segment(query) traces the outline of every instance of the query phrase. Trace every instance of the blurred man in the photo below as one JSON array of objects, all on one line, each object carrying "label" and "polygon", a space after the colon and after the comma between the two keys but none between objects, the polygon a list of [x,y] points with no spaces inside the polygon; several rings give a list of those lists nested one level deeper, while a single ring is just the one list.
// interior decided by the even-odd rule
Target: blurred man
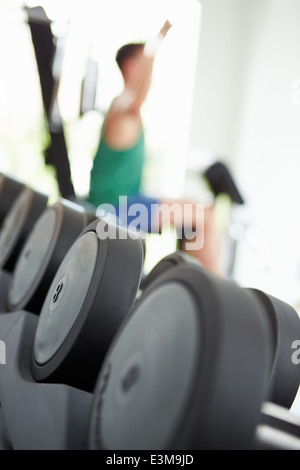
[{"label": "blurred man", "polygon": [[[175,226],[182,238],[181,248],[195,257],[211,272],[218,273],[219,247],[213,207],[204,207],[198,204],[192,204],[186,201],[163,200],[145,196],[142,191],[142,177],[145,158],[145,143],[141,109],[147,97],[151,84],[155,54],[171,27],[170,22],[166,21],[156,38],[146,43],[137,43],[127,44],[120,48],[117,54],[116,59],[124,80],[124,88],[121,94],[113,100],[104,121],[98,148],[91,173],[89,201],[96,206],[104,204],[111,204],[115,210],[116,215],[122,224],[126,215],[125,226],[133,223],[138,209],[140,213],[138,219],[140,229],[145,232],[158,231],[167,223]],[[120,199],[126,195],[126,212],[120,208]]]}]

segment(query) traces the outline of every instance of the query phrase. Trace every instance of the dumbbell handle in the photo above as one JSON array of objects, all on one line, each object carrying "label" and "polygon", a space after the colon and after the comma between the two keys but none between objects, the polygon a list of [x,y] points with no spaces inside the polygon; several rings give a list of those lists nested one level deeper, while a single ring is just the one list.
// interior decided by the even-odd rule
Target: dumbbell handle
[{"label": "dumbbell handle", "polygon": [[262,408],[262,417],[261,422],[257,427],[254,442],[254,450],[300,450],[300,418],[293,415],[286,409],[272,403],[266,402]]},{"label": "dumbbell handle", "polygon": [[255,450],[300,450],[300,439],[291,434],[281,430],[265,425],[259,425],[257,428],[255,437],[254,446]]}]

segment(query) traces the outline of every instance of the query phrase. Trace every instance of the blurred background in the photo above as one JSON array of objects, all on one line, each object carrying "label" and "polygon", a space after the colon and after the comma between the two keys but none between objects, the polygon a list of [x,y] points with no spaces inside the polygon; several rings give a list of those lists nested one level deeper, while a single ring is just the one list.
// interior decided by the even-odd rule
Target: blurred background
[{"label": "blurred background", "polygon": [[[57,108],[62,122],[75,192],[81,198],[88,193],[90,171],[104,116],[112,98],[122,89],[121,77],[114,60],[117,49],[126,42],[144,40],[155,35],[167,17],[173,23],[173,27],[158,54],[155,64],[152,90],[143,109],[148,153],[145,187],[150,194],[180,198],[184,193],[201,203],[201,183],[198,175],[215,160],[223,160],[232,173],[245,200],[244,206],[233,208],[229,216],[223,206],[227,234],[234,243],[234,266],[230,276],[241,285],[260,288],[300,309],[300,199],[298,182],[300,166],[300,31],[299,27],[300,5],[299,0],[119,0],[0,0],[0,171],[10,174],[51,195],[53,203],[60,195],[54,167],[45,163],[45,150],[49,144],[49,126],[45,117],[38,70],[26,9],[42,5],[51,23],[51,29],[57,45],[57,54],[53,61],[53,74],[59,74],[57,98],[53,111],[54,128]],[[155,238],[150,265],[160,257],[163,240]],[[33,20],[38,24],[41,19],[37,17]],[[173,247],[168,245],[165,249],[172,251]]]}]

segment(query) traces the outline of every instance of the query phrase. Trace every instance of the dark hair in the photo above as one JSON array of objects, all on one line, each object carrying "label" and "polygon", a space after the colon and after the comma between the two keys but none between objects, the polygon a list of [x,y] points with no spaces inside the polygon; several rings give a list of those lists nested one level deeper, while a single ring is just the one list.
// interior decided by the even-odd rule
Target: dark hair
[{"label": "dark hair", "polygon": [[134,57],[136,53],[144,49],[145,43],[141,42],[142,43],[130,43],[123,46],[119,49],[116,55],[116,61],[121,71],[125,60],[129,58]]}]

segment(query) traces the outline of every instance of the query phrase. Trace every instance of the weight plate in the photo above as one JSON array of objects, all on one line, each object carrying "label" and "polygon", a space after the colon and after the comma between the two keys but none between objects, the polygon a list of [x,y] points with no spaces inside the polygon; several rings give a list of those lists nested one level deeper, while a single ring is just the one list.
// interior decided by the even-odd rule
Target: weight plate
[{"label": "weight plate", "polygon": [[13,203],[17,197],[20,193],[25,187],[24,183],[17,180],[1,173],[0,174],[0,225],[1,225],[5,217],[9,211]]},{"label": "weight plate", "polygon": [[37,221],[22,250],[16,264],[11,285],[8,294],[8,307],[11,311],[24,309],[34,313],[40,313],[43,304],[52,281],[68,250],[90,221],[90,217],[82,207],[78,205],[65,200],[60,200],[54,205],[46,209]]},{"label": "weight plate", "polygon": [[0,268],[11,272],[13,271],[18,257],[26,240],[30,233],[34,224],[41,214],[47,205],[48,197],[30,188],[24,188],[16,199],[4,220],[0,233]]},{"label": "weight plate", "polygon": [[0,272],[0,313],[6,313],[7,311],[7,304],[6,306],[7,294],[12,278],[12,274],[6,271],[2,270]]},{"label": "weight plate", "polygon": [[296,311],[288,304],[280,300],[257,289],[249,289],[257,296],[262,303],[269,325],[272,336],[272,344],[273,358],[270,377],[270,392],[269,401],[286,408],[291,408],[299,387],[300,377],[300,370],[299,365],[293,363],[292,358],[293,351],[292,347],[293,341],[299,341],[300,337],[300,320]]},{"label": "weight plate", "polygon": [[31,351],[39,316],[23,311],[0,316],[0,322],[1,340],[5,341],[7,362],[6,366],[0,366],[0,393],[1,399],[0,416],[3,412],[4,422],[0,422],[0,445],[2,427],[4,423],[7,431],[4,435],[7,450],[84,450],[86,446],[86,431],[88,426],[92,394],[61,384],[37,384],[30,373]]},{"label": "weight plate", "polygon": [[215,278],[204,271],[200,266],[178,266],[164,274],[145,292],[138,305],[122,325],[109,350],[101,369],[94,393],[89,440],[89,449],[143,450],[250,449],[252,444],[266,390],[267,375],[270,359],[268,330],[265,325],[260,306],[255,297],[226,281]]},{"label": "weight plate", "polygon": [[[102,362],[109,346],[117,330],[133,304],[139,287],[143,261],[143,251],[142,242],[136,235],[132,238],[128,236],[129,231],[109,223],[98,220],[89,225],[71,247],[63,261],[52,283],[41,312],[33,348],[32,363],[32,372],[37,381],[53,381],[66,383],[88,391],[93,389]],[[98,230],[99,224],[106,227],[110,234],[115,230],[116,238],[109,236],[104,239]]]},{"label": "weight plate", "polygon": [[147,289],[160,275],[177,266],[185,264],[201,264],[196,259],[180,250],[176,252],[166,256],[158,262],[150,272],[143,280],[141,283],[141,290],[143,291]]}]

